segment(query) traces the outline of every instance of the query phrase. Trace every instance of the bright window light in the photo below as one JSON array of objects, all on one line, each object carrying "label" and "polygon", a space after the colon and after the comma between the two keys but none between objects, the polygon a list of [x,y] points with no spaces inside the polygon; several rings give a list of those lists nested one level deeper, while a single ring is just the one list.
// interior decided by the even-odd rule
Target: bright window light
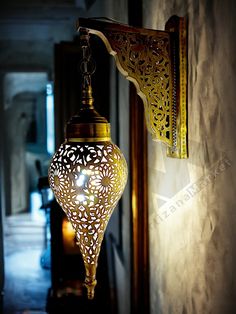
[{"label": "bright window light", "polygon": [[52,83],[48,83],[46,87],[46,106],[47,126],[47,152],[51,155],[53,155],[55,151],[55,142],[54,123],[54,102],[53,87]]}]

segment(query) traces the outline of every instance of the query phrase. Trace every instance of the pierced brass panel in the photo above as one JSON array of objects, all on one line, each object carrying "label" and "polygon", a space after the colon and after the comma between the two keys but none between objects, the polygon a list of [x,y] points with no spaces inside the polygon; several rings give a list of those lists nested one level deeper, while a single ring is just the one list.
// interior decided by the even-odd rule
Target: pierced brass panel
[{"label": "pierced brass panel", "polygon": [[172,117],[171,113],[172,109],[172,83],[170,78],[171,74],[171,61],[169,57],[170,51],[169,38],[169,34],[162,32],[153,32],[150,34],[117,32],[105,32],[106,37],[110,43],[111,49],[110,53],[117,52],[116,62],[121,72],[125,75],[127,79],[131,81],[135,84],[137,91],[144,103],[147,126],[154,139],[160,140],[171,146],[173,141],[172,134]]},{"label": "pierced brass panel", "polygon": [[168,157],[183,158],[188,158],[187,127],[187,51],[186,47],[187,41],[187,26],[186,19],[174,16],[167,22],[165,31],[154,30],[141,28],[136,28],[121,24],[89,19],[79,19],[78,24],[78,28],[87,28],[89,32],[100,37],[106,46],[109,53],[114,56],[117,67],[126,78],[134,83],[138,93],[142,99],[144,104],[147,127],[154,140],[159,140],[168,145],[167,151]]},{"label": "pierced brass panel", "polygon": [[121,196],[125,187],[127,179],[127,167],[125,159],[123,155],[117,146],[111,142],[89,143],[66,143],[62,144],[54,156],[49,169],[49,182],[57,201],[66,214],[75,232],[79,247],[83,258],[86,271],[85,285],[88,290],[88,297],[92,299],[94,295],[94,288],[96,284],[96,269],[101,246],[106,228],[111,215]]}]

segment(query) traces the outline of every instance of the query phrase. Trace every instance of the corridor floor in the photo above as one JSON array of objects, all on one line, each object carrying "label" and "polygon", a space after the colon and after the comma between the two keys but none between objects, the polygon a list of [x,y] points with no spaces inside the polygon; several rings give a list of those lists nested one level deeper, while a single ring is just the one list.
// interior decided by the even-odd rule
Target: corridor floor
[{"label": "corridor floor", "polygon": [[45,313],[46,300],[47,294],[51,284],[50,275],[50,271],[41,267],[40,260],[42,254],[44,250],[44,222],[33,219],[30,214],[20,214],[15,216],[7,217],[4,226],[4,232],[5,278],[4,301],[4,309],[3,314],[40,314]]}]

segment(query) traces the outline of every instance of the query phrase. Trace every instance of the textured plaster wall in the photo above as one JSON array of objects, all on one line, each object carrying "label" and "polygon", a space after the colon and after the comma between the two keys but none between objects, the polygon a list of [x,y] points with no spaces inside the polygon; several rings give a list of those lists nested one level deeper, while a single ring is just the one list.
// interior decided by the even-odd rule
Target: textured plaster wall
[{"label": "textured plaster wall", "polygon": [[235,85],[236,81],[236,44],[235,40],[236,26],[236,8],[234,0],[220,1],[197,1],[192,0],[186,1],[151,1],[145,0],[144,7],[145,26],[164,30],[164,22],[172,15],[188,15],[189,25],[189,134],[190,156],[188,160],[174,160],[167,158],[163,146],[149,139],[149,201],[150,243],[150,272],[151,314],[168,313],[227,314],[236,313],[236,276],[235,272],[236,238],[236,205],[235,194],[236,180],[235,176],[236,164],[235,160],[236,152],[235,133],[236,109],[235,105],[236,93]]}]

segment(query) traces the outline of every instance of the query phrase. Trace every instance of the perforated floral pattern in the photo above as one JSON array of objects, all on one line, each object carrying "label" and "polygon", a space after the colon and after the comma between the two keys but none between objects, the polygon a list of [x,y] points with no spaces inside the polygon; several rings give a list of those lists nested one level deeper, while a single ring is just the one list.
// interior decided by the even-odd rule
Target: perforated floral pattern
[{"label": "perforated floral pattern", "polygon": [[154,137],[172,146],[172,127],[173,119],[172,114],[173,110],[174,97],[172,96],[173,90],[172,82],[170,78],[171,74],[170,47],[170,41],[169,34],[165,32],[153,32],[148,35],[143,33],[115,31],[111,31],[108,29],[103,32],[108,41],[111,46],[111,51],[115,51],[118,57],[116,60],[119,69],[121,68],[123,74],[136,83],[142,99],[145,99],[144,103],[147,120],[147,126],[149,130]]},{"label": "perforated floral pattern", "polygon": [[100,250],[101,244],[107,224],[114,209],[123,192],[127,178],[127,167],[126,162],[121,152],[117,146],[110,142],[105,142],[100,144],[76,143],[62,144],[57,152],[54,156],[49,169],[49,179],[50,185],[58,202],[67,215],[68,218],[76,232],[76,236],[85,263],[92,264],[96,264]]}]

